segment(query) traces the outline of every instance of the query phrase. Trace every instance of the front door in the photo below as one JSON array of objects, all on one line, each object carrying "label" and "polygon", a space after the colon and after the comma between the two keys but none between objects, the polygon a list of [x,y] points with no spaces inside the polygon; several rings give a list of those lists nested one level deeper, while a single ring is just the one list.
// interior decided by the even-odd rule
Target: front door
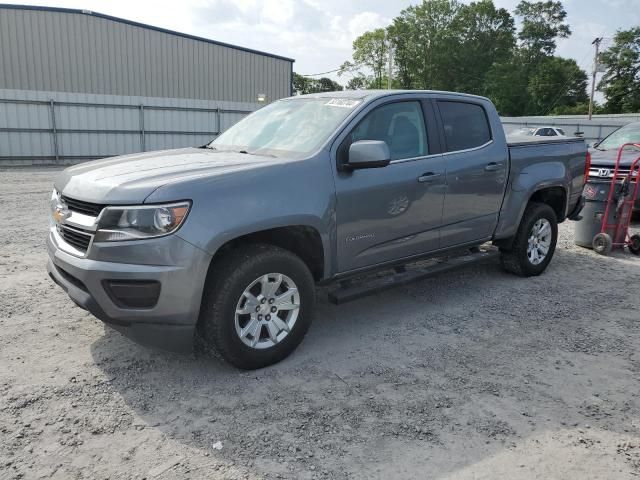
[{"label": "front door", "polygon": [[383,168],[374,168],[351,171],[338,171],[336,178],[337,206],[337,260],[339,273],[345,272],[434,250],[439,247],[439,230],[442,215],[444,180],[444,161],[441,153],[431,154],[436,148],[430,148],[425,122],[425,113],[432,104],[417,100],[389,102],[372,108],[357,124],[342,142],[338,150],[338,157],[348,155],[348,148],[352,142],[360,140],[381,140],[386,142],[391,152],[391,163]]}]

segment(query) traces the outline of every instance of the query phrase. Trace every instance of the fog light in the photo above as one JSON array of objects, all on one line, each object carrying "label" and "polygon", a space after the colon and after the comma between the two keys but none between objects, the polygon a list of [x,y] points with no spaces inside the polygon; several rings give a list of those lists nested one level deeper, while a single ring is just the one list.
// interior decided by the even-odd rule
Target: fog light
[{"label": "fog light", "polygon": [[149,281],[143,280],[139,281],[133,280],[104,280],[103,285],[107,294],[116,305],[121,308],[153,308],[157,303],[162,285],[157,281]]}]

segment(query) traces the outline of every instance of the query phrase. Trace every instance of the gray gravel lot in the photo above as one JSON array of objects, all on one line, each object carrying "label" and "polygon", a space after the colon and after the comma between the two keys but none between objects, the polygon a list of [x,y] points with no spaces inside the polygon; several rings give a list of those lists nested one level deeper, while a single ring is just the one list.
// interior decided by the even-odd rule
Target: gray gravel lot
[{"label": "gray gravel lot", "polygon": [[640,475],[640,325],[640,258],[622,252],[606,258],[572,245],[572,223],[562,224],[559,248],[547,272],[538,278],[522,279],[503,273],[498,265],[491,264],[451,273],[337,307],[328,303],[323,291],[314,325],[300,348],[283,363],[255,372],[240,372],[221,362],[152,351],[130,342],[77,307],[45,275],[48,204],[55,169],[0,170],[0,338],[0,478],[151,478],[174,479],[199,478],[417,478],[602,479],[635,478]]}]

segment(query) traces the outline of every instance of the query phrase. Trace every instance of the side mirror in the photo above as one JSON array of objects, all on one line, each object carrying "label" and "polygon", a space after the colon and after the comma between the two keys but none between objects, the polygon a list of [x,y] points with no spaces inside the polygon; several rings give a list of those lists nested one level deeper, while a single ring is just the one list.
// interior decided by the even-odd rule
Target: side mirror
[{"label": "side mirror", "polygon": [[374,168],[379,168],[387,166],[390,162],[391,157],[389,148],[386,142],[377,140],[361,140],[350,145],[349,152],[348,162],[346,166],[351,169]]}]

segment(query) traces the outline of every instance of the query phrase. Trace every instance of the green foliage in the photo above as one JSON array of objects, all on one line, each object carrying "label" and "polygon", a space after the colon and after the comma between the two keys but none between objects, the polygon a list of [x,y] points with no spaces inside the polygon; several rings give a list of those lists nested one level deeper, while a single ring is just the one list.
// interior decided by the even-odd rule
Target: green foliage
[{"label": "green foliage", "polygon": [[567,14],[561,2],[559,1],[544,1],[532,2],[524,0],[518,4],[515,10],[516,15],[520,16],[522,20],[522,25],[518,37],[522,43],[522,47],[528,51],[532,56],[547,56],[554,54],[556,47],[556,38],[568,38],[571,33],[570,27],[564,22],[566,18]]},{"label": "green foliage", "polygon": [[[558,38],[566,38],[571,32],[566,20],[566,13],[560,1],[521,1],[514,12],[520,19],[521,30],[516,34],[515,19],[506,9],[496,8],[493,0],[478,0],[465,5],[457,0],[424,0],[420,3],[402,10],[387,29],[387,38],[393,47],[394,69],[394,88],[448,90],[490,96],[501,114],[515,116],[519,115],[546,114],[553,110],[580,108],[586,100],[587,76],[573,60],[553,56]],[[384,30],[378,29],[360,36],[354,43],[353,62],[344,62],[341,72],[355,75],[347,88],[384,88],[386,84],[385,70],[387,59]],[[373,72],[373,77],[367,77],[367,72]]]},{"label": "green foliage", "polygon": [[461,4],[456,0],[431,0],[405,9],[393,21],[389,30],[389,34],[394,47],[396,64],[401,65],[404,71],[400,76],[403,88],[421,88],[444,89],[454,82],[455,71],[451,68],[455,61],[451,54],[456,48],[456,33],[453,24],[455,19],[461,8]]},{"label": "green foliage", "polygon": [[530,97],[529,114],[538,115],[546,115],[556,107],[575,107],[577,104],[587,102],[588,98],[586,91],[588,82],[586,73],[578,66],[575,60],[558,57],[544,57],[536,67],[529,79],[527,90]]},{"label": "green foliage", "polygon": [[523,60],[523,56],[520,52],[516,52],[511,58],[506,61],[494,64],[487,73],[484,83],[484,95],[488,96],[494,103],[499,113],[506,116],[519,116],[527,114],[528,97],[527,93],[528,77],[528,69]]},{"label": "green foliage", "polygon": [[614,45],[601,54],[600,62],[606,66],[607,70],[599,85],[599,89],[604,93],[606,99],[605,110],[609,113],[631,113],[640,112],[640,27],[636,27],[629,30],[617,32],[614,38]]},{"label": "green foliage", "polygon": [[476,94],[484,94],[484,83],[486,75],[494,63],[498,63],[511,58],[515,44],[514,37],[515,31],[514,20],[506,9],[496,9],[492,0],[482,0],[461,7],[455,18],[452,26],[455,32],[458,46],[454,49],[455,54],[453,67],[455,74],[456,90]]},{"label": "green foliage", "polygon": [[347,82],[346,87],[347,90],[352,90],[367,89],[373,80],[363,75],[356,75]]},{"label": "green foliage", "polygon": [[380,28],[375,30],[365,33],[356,39],[353,43],[353,59],[356,64],[367,67],[373,72],[374,82],[374,88],[382,88],[382,81],[388,59],[388,50],[385,38],[386,34],[384,29]]},{"label": "green foliage", "polygon": [[[552,115],[584,115],[588,114],[589,109],[589,105],[588,101],[586,102],[582,102],[572,106],[565,105],[554,108],[551,112]],[[599,107],[596,105],[594,105],[594,113],[601,113]]]},{"label": "green foliage", "polygon": [[304,94],[344,90],[342,85],[326,77],[323,77],[319,79],[314,79],[309,77],[305,77],[294,72],[293,75],[293,85],[294,93]]}]

